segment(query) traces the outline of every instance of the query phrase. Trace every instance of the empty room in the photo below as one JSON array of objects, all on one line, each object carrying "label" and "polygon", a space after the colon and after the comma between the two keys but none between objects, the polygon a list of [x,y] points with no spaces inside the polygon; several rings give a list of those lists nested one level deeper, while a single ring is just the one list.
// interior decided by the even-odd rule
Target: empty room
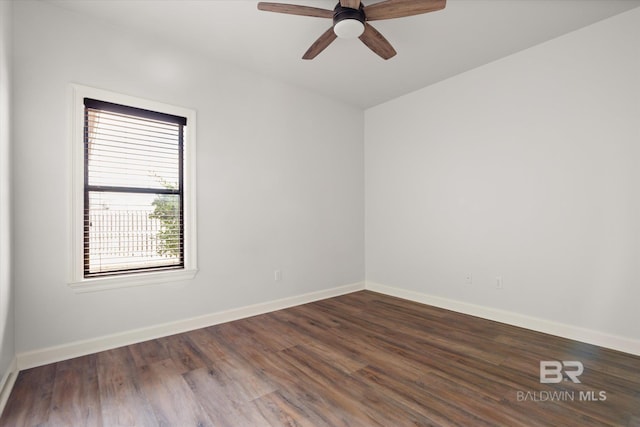
[{"label": "empty room", "polygon": [[0,0],[0,426],[640,426],[640,0],[113,0]]}]

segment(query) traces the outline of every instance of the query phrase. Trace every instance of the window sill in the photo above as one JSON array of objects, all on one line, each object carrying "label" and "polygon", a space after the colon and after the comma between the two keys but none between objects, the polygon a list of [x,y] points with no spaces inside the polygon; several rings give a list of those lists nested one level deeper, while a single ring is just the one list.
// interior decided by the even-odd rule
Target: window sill
[{"label": "window sill", "polygon": [[151,285],[188,280],[194,279],[198,271],[197,269],[190,269],[188,270],[179,270],[144,273],[138,273],[126,275],[85,279],[69,283],[69,286],[77,293],[94,292],[115,289]]}]

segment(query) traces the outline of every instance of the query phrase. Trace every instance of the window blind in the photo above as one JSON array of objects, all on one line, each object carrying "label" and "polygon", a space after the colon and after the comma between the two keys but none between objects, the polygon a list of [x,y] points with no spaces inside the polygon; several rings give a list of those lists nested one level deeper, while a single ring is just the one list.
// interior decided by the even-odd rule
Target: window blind
[{"label": "window blind", "polygon": [[187,118],[93,99],[85,98],[84,132],[85,165],[84,190],[84,276],[88,277],[184,267],[184,253],[183,144]]}]

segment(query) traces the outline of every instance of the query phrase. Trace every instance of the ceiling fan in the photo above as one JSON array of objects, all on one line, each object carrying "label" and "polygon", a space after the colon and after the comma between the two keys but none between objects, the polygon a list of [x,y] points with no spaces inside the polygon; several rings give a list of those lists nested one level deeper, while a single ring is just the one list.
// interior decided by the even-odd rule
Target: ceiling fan
[{"label": "ceiling fan", "polygon": [[337,37],[344,38],[353,38],[358,37],[364,44],[381,57],[386,60],[396,55],[396,51],[383,35],[367,22],[371,21],[398,18],[426,13],[443,9],[446,5],[446,0],[386,0],[366,6],[362,4],[360,0],[340,0],[333,10],[307,6],[281,3],[263,2],[258,3],[258,10],[297,15],[333,19],[333,25],[319,37],[303,55],[303,59],[313,59],[333,42]]}]

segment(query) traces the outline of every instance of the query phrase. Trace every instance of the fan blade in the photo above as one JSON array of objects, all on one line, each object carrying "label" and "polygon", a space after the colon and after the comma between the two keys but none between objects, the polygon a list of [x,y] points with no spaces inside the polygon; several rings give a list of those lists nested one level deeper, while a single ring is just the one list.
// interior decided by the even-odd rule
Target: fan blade
[{"label": "fan blade", "polygon": [[364,44],[381,57],[386,60],[396,55],[396,51],[381,33],[378,32],[374,27],[367,23],[365,23],[365,31],[359,38]]},{"label": "fan blade", "polygon": [[330,10],[313,7],[290,4],[263,2],[258,2],[258,10],[273,12],[297,15],[332,19],[334,11]]},{"label": "fan blade", "polygon": [[302,58],[308,60],[313,59],[334,41],[337,37],[333,30],[333,27],[331,27],[320,36],[311,46],[305,53]]},{"label": "fan blade", "polygon": [[364,7],[364,11],[367,21],[390,19],[415,15],[426,13],[443,9],[446,5],[446,0],[387,0]]},{"label": "fan blade", "polygon": [[340,3],[342,7],[345,7],[355,9],[359,9],[360,5],[360,0],[340,0]]}]

